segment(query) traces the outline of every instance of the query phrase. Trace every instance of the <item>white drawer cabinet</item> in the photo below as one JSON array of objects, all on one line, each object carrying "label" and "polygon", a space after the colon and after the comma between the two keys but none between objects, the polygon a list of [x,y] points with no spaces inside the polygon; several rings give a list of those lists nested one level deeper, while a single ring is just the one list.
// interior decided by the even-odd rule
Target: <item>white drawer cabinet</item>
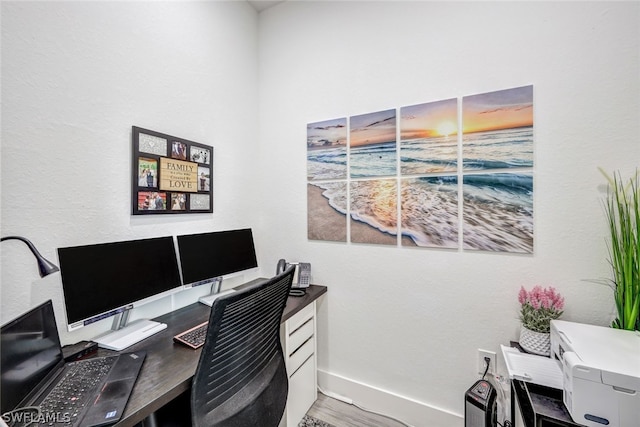
[{"label": "white drawer cabinet", "polygon": [[313,301],[285,322],[281,329],[281,335],[287,371],[289,378],[289,390],[285,417],[280,424],[280,427],[296,427],[317,398],[317,372],[316,349],[316,302]]}]

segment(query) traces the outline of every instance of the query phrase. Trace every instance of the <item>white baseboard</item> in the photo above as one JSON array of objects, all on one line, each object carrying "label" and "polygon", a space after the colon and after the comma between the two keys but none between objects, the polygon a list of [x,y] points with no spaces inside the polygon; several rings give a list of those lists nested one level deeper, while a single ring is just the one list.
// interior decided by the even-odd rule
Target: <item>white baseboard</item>
[{"label": "white baseboard", "polygon": [[410,398],[402,396],[328,372],[318,369],[318,386],[330,396],[349,403],[353,402],[362,407],[400,420],[414,427],[464,427],[464,416],[447,411]]}]

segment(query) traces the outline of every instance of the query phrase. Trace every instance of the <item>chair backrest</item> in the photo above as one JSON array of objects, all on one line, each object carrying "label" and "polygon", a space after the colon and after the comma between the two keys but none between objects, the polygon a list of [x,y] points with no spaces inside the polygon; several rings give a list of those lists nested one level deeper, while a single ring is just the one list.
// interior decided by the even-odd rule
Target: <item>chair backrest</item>
[{"label": "chair backrest", "polygon": [[284,412],[288,391],[288,381],[280,337],[280,327],[281,319],[293,278],[294,268],[290,268],[269,280],[216,299],[212,306],[207,334],[192,385],[191,404],[192,421],[194,426],[220,427],[244,427],[248,426],[277,427]]}]

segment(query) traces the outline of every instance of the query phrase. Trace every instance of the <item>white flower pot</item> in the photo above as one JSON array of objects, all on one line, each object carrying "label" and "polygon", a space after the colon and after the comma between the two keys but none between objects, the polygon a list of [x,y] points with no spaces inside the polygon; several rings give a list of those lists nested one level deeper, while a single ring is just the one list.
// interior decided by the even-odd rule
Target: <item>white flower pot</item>
[{"label": "white flower pot", "polygon": [[543,333],[532,331],[523,326],[521,328],[519,344],[527,352],[539,355],[546,356],[550,356],[550,349],[551,345],[550,340],[550,333]]}]

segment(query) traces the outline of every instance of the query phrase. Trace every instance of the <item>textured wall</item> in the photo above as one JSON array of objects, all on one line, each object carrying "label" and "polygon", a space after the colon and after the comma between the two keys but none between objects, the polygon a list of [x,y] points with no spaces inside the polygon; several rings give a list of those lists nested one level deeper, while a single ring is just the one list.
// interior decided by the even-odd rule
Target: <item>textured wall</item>
[{"label": "textured wall", "polygon": [[[255,172],[257,165],[257,14],[246,2],[2,2],[2,235],[15,234],[30,237],[46,258],[57,263],[56,248],[110,241],[246,227],[257,227],[259,218],[253,208],[258,193]],[[130,216],[131,160],[131,125],[138,126],[214,146],[214,214],[145,216]],[[40,301],[53,297],[58,321],[62,324],[60,274],[39,279],[34,261],[23,244],[5,241],[2,245],[2,322],[6,321]],[[111,324],[109,320],[62,338],[68,342],[93,335]],[[152,314],[172,308],[169,300],[151,307]]]},{"label": "textured wall", "polygon": [[[607,325],[614,306],[608,289],[585,281],[607,277],[604,219],[600,203],[602,178],[596,166],[631,173],[640,159],[639,7],[637,3],[405,2],[286,2],[262,13],[259,19],[245,2],[164,3],[2,2],[2,233],[29,236],[49,259],[56,261],[55,247],[103,241],[250,226],[256,230],[260,265],[264,274],[271,273],[279,257],[313,262],[314,281],[331,287],[320,306],[319,367],[325,372],[458,415],[463,411],[463,393],[476,377],[476,348],[495,349],[518,334],[516,294],[520,285],[553,284],[567,297],[566,319]],[[535,254],[527,256],[312,242],[306,240],[306,123],[512,87],[534,84],[535,110]],[[214,215],[142,218],[130,217],[130,125],[142,126],[215,146]],[[8,242],[2,244],[2,322],[51,296],[60,308],[60,275],[39,279],[27,248]],[[84,335],[65,335],[69,343]],[[152,311],[170,309],[158,303]],[[436,425],[423,419],[415,425]]]},{"label": "textured wall", "polygon": [[[600,202],[603,179],[596,167],[631,173],[640,160],[639,11],[638,3],[512,2],[287,2],[264,12],[260,19],[261,157],[280,173],[266,175],[265,183],[280,194],[279,198],[264,197],[270,263],[280,255],[312,262],[314,281],[330,286],[321,308],[319,331],[319,366],[322,371],[462,415],[464,392],[476,378],[477,348],[499,351],[499,345],[518,337],[517,292],[521,285],[555,285],[566,297],[566,319],[605,325],[610,321],[614,304],[609,289],[586,281],[609,276],[605,245],[606,225]],[[535,252],[532,256],[320,242],[306,240],[306,123],[515,87],[534,84],[535,126],[534,208]],[[416,425],[432,426],[437,424],[413,419]],[[355,401],[366,397],[350,395]]]}]

